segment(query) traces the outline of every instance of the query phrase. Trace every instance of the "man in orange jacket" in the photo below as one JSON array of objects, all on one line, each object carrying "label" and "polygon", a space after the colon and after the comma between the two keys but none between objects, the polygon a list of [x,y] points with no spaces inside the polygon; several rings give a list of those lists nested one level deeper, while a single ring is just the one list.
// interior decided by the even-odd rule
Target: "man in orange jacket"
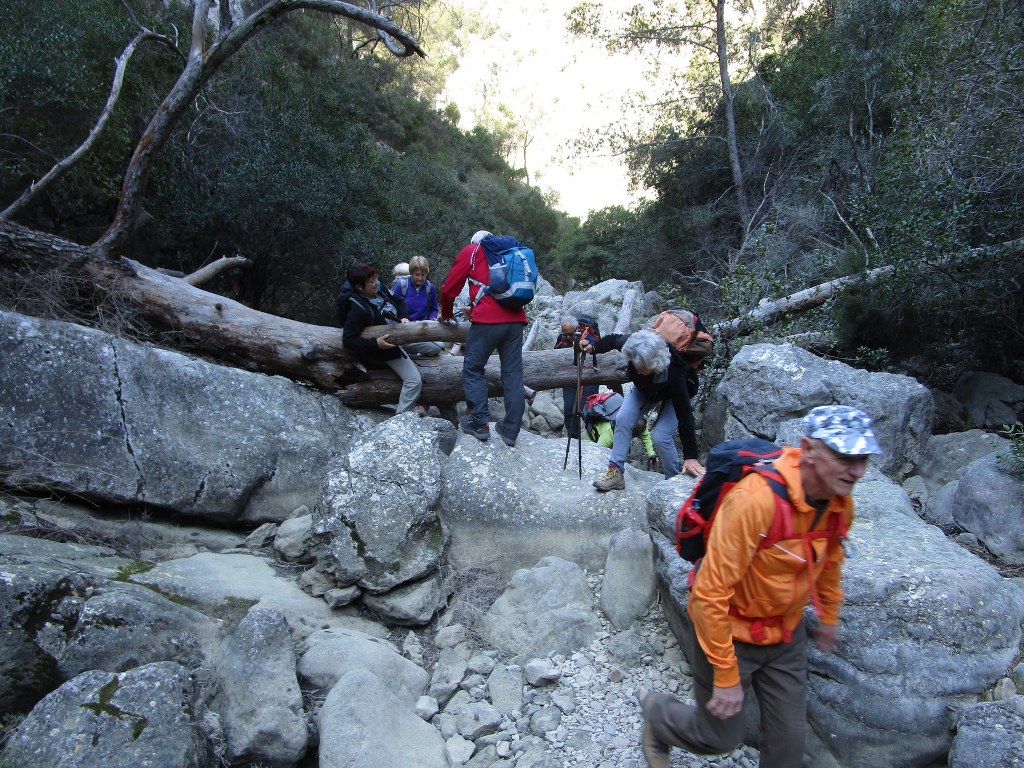
[{"label": "man in orange jacket", "polygon": [[748,474],[723,498],[709,535],[705,556],[691,588],[688,610],[694,629],[689,637],[695,704],[688,704],[672,696],[651,692],[644,698],[642,750],[649,768],[669,768],[669,748],[676,745],[696,754],[725,753],[741,743],[744,727],[741,707],[752,689],[760,705],[760,768],[800,768],[803,760],[806,722],[807,665],[804,608],[811,601],[820,617],[814,641],[824,653],[835,649],[842,591],[840,583],[844,552],[840,536],[809,536],[809,531],[847,531],[853,519],[852,490],[866,470],[870,455],[881,453],[868,415],[844,405],[816,407],[807,414],[799,448],[787,447],[773,465],[785,482],[792,513],[791,537],[763,550],[757,546],[774,521],[777,500],[767,481],[757,473]]}]

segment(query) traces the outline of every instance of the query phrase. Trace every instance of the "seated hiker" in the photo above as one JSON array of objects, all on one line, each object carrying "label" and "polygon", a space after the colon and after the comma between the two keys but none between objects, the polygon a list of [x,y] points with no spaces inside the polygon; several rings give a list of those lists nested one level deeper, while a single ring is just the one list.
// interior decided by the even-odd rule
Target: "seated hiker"
[{"label": "seated hiker", "polygon": [[362,262],[349,268],[346,275],[347,282],[338,298],[338,317],[343,329],[343,346],[359,359],[384,363],[399,375],[403,384],[396,413],[402,413],[415,407],[422,388],[421,376],[417,367],[403,350],[389,340],[390,333],[374,339],[366,338],[361,335],[364,329],[369,326],[409,322],[403,301],[379,284],[376,268]]},{"label": "seated hiker", "polygon": [[[576,415],[577,404],[581,409],[586,398],[598,392],[598,385],[587,385],[582,387],[577,399],[577,390],[575,386],[566,387],[562,388],[563,398],[564,423],[568,438],[579,438],[579,419]],[[577,334],[582,334],[589,329],[589,325],[582,323],[576,316],[566,315],[560,321],[560,332],[554,344],[554,349],[572,348],[578,339]]]},{"label": "seated hiker", "polygon": [[[417,255],[411,258],[408,264],[409,271],[408,275],[397,278],[392,285],[391,290],[392,294],[401,298],[405,303],[410,321],[436,320],[440,309],[435,285],[427,278],[429,271],[429,263],[425,257]],[[403,349],[409,354],[416,357],[433,357],[441,354],[445,347],[438,342],[415,342],[403,345]]]},{"label": "seated hiker", "polygon": [[[592,484],[601,492],[625,489],[623,472],[634,426],[641,415],[660,404],[660,412],[650,433],[665,477],[672,477],[683,471],[694,476],[701,476],[705,470],[698,460],[699,452],[696,437],[695,422],[690,399],[696,392],[697,372],[684,357],[673,354],[668,342],[659,334],[650,330],[640,330],[631,335],[613,334],[603,337],[593,344],[585,340],[582,344],[583,351],[601,353],[620,348],[627,361],[627,376],[634,385],[626,394],[618,413],[608,470]],[[678,426],[685,459],[681,466],[673,435]]]}]

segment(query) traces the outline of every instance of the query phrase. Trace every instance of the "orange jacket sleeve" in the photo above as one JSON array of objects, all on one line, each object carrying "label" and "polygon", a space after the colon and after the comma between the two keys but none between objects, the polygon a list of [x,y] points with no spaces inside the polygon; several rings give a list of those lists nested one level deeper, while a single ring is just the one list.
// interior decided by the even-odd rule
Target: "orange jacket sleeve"
[{"label": "orange jacket sleeve", "polygon": [[723,498],[710,534],[706,555],[701,563],[699,575],[691,591],[688,611],[694,625],[698,641],[714,670],[714,685],[728,687],[741,682],[733,643],[732,626],[729,610],[735,587],[744,577],[757,550],[761,534],[770,528],[775,512],[775,500],[770,487],[758,476],[752,474]]}]

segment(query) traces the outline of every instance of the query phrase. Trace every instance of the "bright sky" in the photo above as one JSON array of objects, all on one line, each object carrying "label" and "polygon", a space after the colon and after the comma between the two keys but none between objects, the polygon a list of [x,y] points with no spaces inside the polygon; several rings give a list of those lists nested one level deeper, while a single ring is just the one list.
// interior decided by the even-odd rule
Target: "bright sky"
[{"label": "bright sky", "polygon": [[[628,193],[623,158],[597,155],[574,157],[569,142],[588,128],[601,129],[622,116],[621,95],[631,87],[641,83],[642,64],[635,55],[609,54],[598,42],[568,35],[564,16],[577,0],[526,0],[498,5],[487,0],[465,0],[464,7],[476,9],[500,31],[487,41],[476,38],[469,42],[459,70],[451,77],[439,103],[454,102],[460,109],[463,128],[471,128],[483,113],[496,111],[495,105],[502,102],[530,121],[535,138],[527,150],[526,165],[533,185],[559,193],[561,210],[585,219],[590,211],[617,204],[628,205],[636,198]],[[611,0],[603,3],[604,9],[627,6],[628,0]],[[517,167],[523,167],[521,155],[510,162]]]}]

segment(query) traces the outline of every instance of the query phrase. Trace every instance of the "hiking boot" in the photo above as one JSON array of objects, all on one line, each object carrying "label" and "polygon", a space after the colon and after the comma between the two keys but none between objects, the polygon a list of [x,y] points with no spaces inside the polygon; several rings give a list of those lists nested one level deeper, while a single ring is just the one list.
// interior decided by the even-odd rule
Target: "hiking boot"
[{"label": "hiking boot", "polygon": [[516,444],[516,440],[508,437],[499,429],[496,429],[497,432],[502,442],[509,447],[514,448]]},{"label": "hiking boot", "polygon": [[669,747],[657,740],[654,736],[648,719],[647,710],[648,703],[655,694],[649,693],[644,699],[642,704],[643,716],[643,721],[641,741],[641,748],[646,762],[649,768],[669,768]]},{"label": "hiking boot", "polygon": [[486,425],[477,427],[473,423],[468,417],[461,420],[461,427],[462,431],[476,438],[481,441],[487,441],[489,438],[489,431]]},{"label": "hiking boot", "polygon": [[601,477],[593,482],[593,486],[600,492],[606,492],[612,490],[625,490],[625,485],[623,471],[619,468],[611,465]]}]

